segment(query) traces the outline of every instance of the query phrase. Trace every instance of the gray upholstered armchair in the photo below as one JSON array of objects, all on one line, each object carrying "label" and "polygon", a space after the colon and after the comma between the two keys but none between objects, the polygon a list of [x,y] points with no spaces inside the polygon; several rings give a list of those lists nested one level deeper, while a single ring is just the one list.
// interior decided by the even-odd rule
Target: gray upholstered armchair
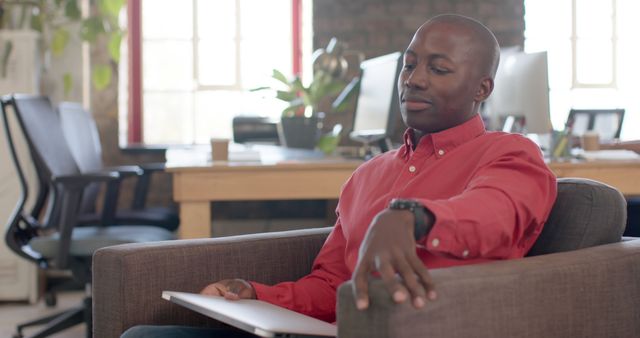
[{"label": "gray upholstered armchair", "polygon": [[[640,240],[620,241],[626,218],[625,201],[616,189],[591,181],[578,179],[561,179],[558,198],[543,233],[527,258],[476,265],[432,270],[439,297],[421,310],[415,310],[409,305],[395,305],[380,282],[373,280],[370,288],[372,303],[369,310],[362,312],[355,310],[350,282],[345,283],[338,291],[338,324],[340,337],[623,337],[638,336],[640,324]],[[296,279],[309,272],[313,260],[331,229],[316,229],[221,238],[124,245],[99,250],[94,257],[94,338],[116,337],[129,327],[140,324],[178,324],[202,326],[219,326],[215,321],[160,299],[161,290],[169,289],[196,292],[209,282],[225,278],[240,277],[267,283]]]}]

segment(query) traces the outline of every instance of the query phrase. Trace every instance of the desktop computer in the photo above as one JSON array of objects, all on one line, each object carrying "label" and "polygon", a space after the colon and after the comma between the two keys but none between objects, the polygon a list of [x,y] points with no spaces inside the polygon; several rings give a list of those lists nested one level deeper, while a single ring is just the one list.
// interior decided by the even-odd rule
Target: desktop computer
[{"label": "desktop computer", "polygon": [[351,139],[363,143],[367,153],[364,157],[371,157],[373,145],[383,152],[391,148],[391,138],[394,132],[397,120],[400,115],[398,95],[396,87],[397,80],[402,67],[402,52],[397,52],[366,60],[361,63],[361,69],[359,87],[354,118],[353,129],[350,134]]}]

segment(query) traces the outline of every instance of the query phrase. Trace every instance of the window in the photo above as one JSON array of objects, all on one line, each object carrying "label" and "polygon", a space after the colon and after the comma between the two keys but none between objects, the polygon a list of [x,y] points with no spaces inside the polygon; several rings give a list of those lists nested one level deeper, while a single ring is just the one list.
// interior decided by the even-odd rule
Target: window
[{"label": "window", "polygon": [[[302,0],[274,1],[252,0],[129,0],[129,15],[139,19],[140,35],[136,45],[130,44],[130,50],[141,48],[140,92],[130,100],[139,99],[142,112],[140,125],[122,115],[120,123],[128,128],[121,128],[121,143],[140,142],[147,145],[207,143],[211,137],[230,137],[232,116],[246,114],[278,117],[284,107],[282,102],[275,100],[267,91],[251,92],[250,89],[273,84],[271,77],[272,69],[278,69],[289,75],[299,71],[300,59],[293,53],[297,40],[310,41],[308,28],[300,30],[293,24],[301,19],[304,26],[310,26],[310,3],[305,2],[305,16],[299,10]],[[121,76],[121,111],[136,115],[136,107],[127,109],[127,76]],[[127,74],[126,62],[122,62],[120,74]],[[130,128],[140,128],[137,139]],[[304,33],[302,38],[294,39],[294,34]],[[135,31],[130,29],[131,38],[135,41]]]},{"label": "window", "polygon": [[640,11],[640,2],[633,0],[525,0],[525,52],[531,52],[547,50],[549,59],[549,71],[551,116],[555,129],[562,129],[570,109],[591,109],[622,108],[626,110],[625,119],[621,139],[640,139],[640,132],[631,127],[640,123],[640,105],[635,99],[634,84],[640,76],[640,46],[633,35],[640,30],[640,23],[634,15]]}]

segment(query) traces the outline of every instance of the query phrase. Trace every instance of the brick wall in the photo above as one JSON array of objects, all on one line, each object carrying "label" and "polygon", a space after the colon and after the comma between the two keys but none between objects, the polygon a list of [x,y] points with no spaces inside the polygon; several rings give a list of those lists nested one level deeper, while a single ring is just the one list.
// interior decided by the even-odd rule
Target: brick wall
[{"label": "brick wall", "polygon": [[396,51],[403,51],[409,43],[416,29],[430,17],[445,13],[455,13],[473,17],[489,27],[494,33],[502,46],[524,45],[524,7],[523,0],[364,0],[315,0],[313,6],[314,49],[324,47],[333,35],[348,44],[350,48],[363,52],[366,57],[372,57]]},{"label": "brick wall", "polygon": [[[349,49],[361,52],[368,58],[406,49],[417,28],[429,18],[439,14],[454,13],[468,16],[477,19],[494,32],[501,46],[524,46],[524,0],[348,0],[315,0],[313,4],[313,25],[314,35],[313,42],[314,50],[325,46],[333,36],[348,44]],[[326,127],[341,123],[346,131],[351,129],[353,116],[347,112],[327,115]],[[403,129],[400,119],[397,124]]]}]

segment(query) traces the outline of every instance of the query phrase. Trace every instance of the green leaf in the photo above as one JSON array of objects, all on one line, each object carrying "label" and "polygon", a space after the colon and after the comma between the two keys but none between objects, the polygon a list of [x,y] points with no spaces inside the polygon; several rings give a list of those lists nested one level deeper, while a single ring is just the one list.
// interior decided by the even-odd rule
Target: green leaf
[{"label": "green leaf", "polygon": [[65,4],[64,12],[65,16],[73,20],[79,20],[81,17],[81,12],[78,6],[77,0],[67,0]]},{"label": "green leaf", "polygon": [[63,82],[64,94],[65,98],[68,97],[72,89],[73,85],[73,81],[72,77],[70,73],[65,73],[63,76]]},{"label": "green leaf", "polygon": [[273,69],[272,78],[273,78],[287,85],[289,85],[289,82],[282,72],[279,71],[275,69]]},{"label": "green leaf", "polygon": [[111,83],[112,73],[111,67],[108,65],[97,65],[93,67],[92,76],[92,81],[96,89],[101,90],[105,89]]},{"label": "green leaf", "polygon": [[294,77],[292,81],[288,83],[289,87],[294,91],[298,92],[299,91],[303,92],[307,92],[307,90],[303,85],[300,78],[297,76],[295,77]]},{"label": "green leaf", "polygon": [[334,153],[334,152],[338,145],[340,140],[341,133],[343,129],[342,124],[336,124],[332,129],[332,131],[322,135],[318,142],[317,147],[327,155]]},{"label": "green leaf", "polygon": [[66,29],[62,28],[57,28],[54,32],[51,43],[51,50],[54,56],[60,56],[63,52],[69,40],[70,34]]},{"label": "green leaf", "polygon": [[259,91],[272,89],[271,87],[267,86],[261,86],[263,87],[258,87],[249,89],[250,92],[254,92]]},{"label": "green leaf", "polygon": [[96,41],[98,35],[105,32],[105,29],[102,18],[93,16],[86,19],[82,21],[80,31],[81,38],[85,41],[91,42],[92,43]]},{"label": "green leaf", "polygon": [[99,3],[99,7],[101,12],[105,14],[109,15],[115,18],[117,18],[126,1],[124,0],[100,0]]},{"label": "green leaf", "polygon": [[276,98],[288,102],[290,102],[298,98],[298,97],[295,93],[286,91],[282,91],[278,90],[276,93]]},{"label": "green leaf", "polygon": [[108,47],[111,58],[116,62],[119,62],[120,58],[120,49],[122,37],[122,33],[118,32],[112,32],[109,40]]}]

